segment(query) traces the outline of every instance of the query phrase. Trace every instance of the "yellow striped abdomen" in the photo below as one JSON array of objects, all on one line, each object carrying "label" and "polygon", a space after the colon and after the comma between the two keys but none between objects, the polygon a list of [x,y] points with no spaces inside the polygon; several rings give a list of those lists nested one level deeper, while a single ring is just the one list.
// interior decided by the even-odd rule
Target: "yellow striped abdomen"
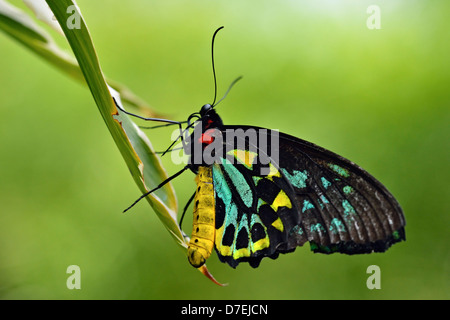
[{"label": "yellow striped abdomen", "polygon": [[210,256],[214,246],[215,230],[215,206],[214,191],[212,177],[212,169],[209,167],[204,167],[200,166],[196,177],[197,187],[196,193],[194,198],[193,225],[193,229],[187,252],[188,254],[188,259],[191,265],[197,268],[203,265]]}]

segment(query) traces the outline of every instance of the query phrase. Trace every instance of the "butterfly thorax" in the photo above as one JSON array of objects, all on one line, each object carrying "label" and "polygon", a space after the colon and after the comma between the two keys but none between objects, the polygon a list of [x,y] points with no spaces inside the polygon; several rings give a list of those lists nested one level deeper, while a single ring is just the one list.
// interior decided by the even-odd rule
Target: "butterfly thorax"
[{"label": "butterfly thorax", "polygon": [[190,157],[189,162],[191,170],[197,174],[199,166],[209,166],[212,164],[205,162],[203,155],[204,149],[214,141],[214,136],[222,129],[223,125],[222,119],[220,117],[210,104],[203,105],[199,113],[200,114],[200,118],[195,126],[193,131],[189,137],[187,143],[187,151]]}]

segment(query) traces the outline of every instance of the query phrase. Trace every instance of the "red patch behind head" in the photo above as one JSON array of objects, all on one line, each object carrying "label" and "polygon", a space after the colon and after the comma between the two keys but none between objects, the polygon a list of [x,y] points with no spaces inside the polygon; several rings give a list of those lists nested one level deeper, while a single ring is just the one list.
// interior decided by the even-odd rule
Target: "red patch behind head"
[{"label": "red patch behind head", "polygon": [[214,137],[210,134],[212,134],[213,130],[207,130],[206,132],[202,134],[200,138],[198,140],[200,143],[209,145],[210,144],[214,141]]}]

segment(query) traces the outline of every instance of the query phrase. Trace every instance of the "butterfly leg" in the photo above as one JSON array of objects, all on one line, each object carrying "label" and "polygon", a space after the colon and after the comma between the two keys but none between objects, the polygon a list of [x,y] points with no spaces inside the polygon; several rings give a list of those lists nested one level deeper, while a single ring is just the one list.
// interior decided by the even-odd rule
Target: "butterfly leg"
[{"label": "butterfly leg", "polygon": [[181,174],[190,167],[188,165],[183,168],[183,169],[176,173],[171,176],[158,185],[157,187],[147,192],[141,196],[131,205],[126,209],[122,212],[124,213],[130,209],[135,205],[141,200],[153,192],[159,189],[172,180]]},{"label": "butterfly leg", "polygon": [[180,131],[180,135],[169,147],[166,151],[162,153],[162,156],[164,156],[181,136],[182,143],[184,148],[183,131],[182,124],[187,122],[185,121],[176,121],[167,119],[157,118],[149,118],[140,116],[129,112],[123,109],[117,102],[113,96],[113,98],[114,102],[117,108],[122,112],[128,115],[141,119],[145,121],[149,121],[166,122],[166,124],[165,125],[161,125],[150,127],[145,127],[148,129],[163,127],[173,125],[178,125]]},{"label": "butterfly leg", "polygon": [[179,226],[181,230],[182,228],[182,223],[186,212],[189,206],[193,200],[196,194],[196,192],[194,192],[186,204],[183,211],[182,215],[180,219]]},{"label": "butterfly leg", "polygon": [[179,125],[180,129],[182,129],[181,125],[183,122],[176,121],[167,119],[157,118],[149,118],[140,116],[129,112],[125,110],[116,102],[115,98],[113,98],[114,101],[117,108],[122,112],[128,115],[141,119],[146,121],[150,121],[165,122],[169,124],[175,124]]}]

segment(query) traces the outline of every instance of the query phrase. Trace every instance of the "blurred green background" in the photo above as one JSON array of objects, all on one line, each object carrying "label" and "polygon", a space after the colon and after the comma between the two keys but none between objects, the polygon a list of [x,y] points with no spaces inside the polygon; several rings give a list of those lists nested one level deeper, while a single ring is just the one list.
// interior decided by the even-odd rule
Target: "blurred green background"
[{"label": "blurred green background", "polygon": [[[397,244],[384,254],[353,256],[312,254],[308,245],[276,260],[266,259],[256,270],[243,263],[235,270],[219,262],[215,254],[207,263],[216,280],[230,284],[224,288],[215,285],[193,268],[145,201],[126,214],[120,213],[140,195],[87,89],[54,68],[0,32],[0,205],[0,297],[4,299],[450,299],[449,213],[450,35],[450,1],[348,1],[316,0],[302,1],[236,0],[218,1],[194,0],[150,1],[146,0],[104,1],[77,0],[88,25],[103,69],[107,76],[125,84],[157,110],[182,121],[213,98],[210,47],[211,35],[218,26],[226,26],[216,40],[216,66],[220,96],[238,75],[244,76],[218,108],[225,123],[253,125],[278,129],[328,148],[358,163],[385,184],[402,205],[407,221],[406,242]],[[187,172],[174,182],[181,209],[195,188],[194,174]],[[66,268],[73,263],[81,267],[81,290],[68,290]],[[381,267],[381,290],[368,290],[366,267],[375,264]],[[162,129],[147,132],[157,150],[163,150],[170,142],[170,131]],[[374,4],[381,8],[381,30],[367,29],[367,7]],[[166,156],[164,162],[169,174],[179,170]],[[190,209],[183,228],[191,233]],[[59,43],[64,44],[63,38],[52,32]]]}]

